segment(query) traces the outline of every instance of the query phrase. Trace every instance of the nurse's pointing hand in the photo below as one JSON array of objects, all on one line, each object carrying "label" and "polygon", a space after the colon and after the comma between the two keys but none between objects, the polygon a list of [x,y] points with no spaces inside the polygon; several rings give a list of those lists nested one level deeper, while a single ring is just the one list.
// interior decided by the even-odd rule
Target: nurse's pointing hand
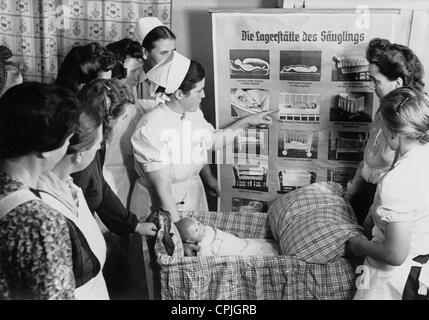
[{"label": "nurse's pointing hand", "polygon": [[256,126],[268,126],[272,124],[273,120],[271,116],[270,115],[279,111],[279,109],[275,109],[277,110],[271,110],[258,113],[247,117],[248,123],[249,125]]}]

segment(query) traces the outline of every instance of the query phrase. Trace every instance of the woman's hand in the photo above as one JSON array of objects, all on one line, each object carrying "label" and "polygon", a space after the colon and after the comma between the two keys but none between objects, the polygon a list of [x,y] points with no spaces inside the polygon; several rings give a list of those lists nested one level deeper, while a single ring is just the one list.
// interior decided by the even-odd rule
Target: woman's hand
[{"label": "woman's hand", "polygon": [[278,109],[276,110],[271,110],[262,112],[252,115],[248,116],[245,118],[249,126],[263,126],[265,127],[271,125],[273,121],[271,116],[270,115],[274,113],[279,111]]},{"label": "woman's hand", "polygon": [[210,178],[209,176],[206,180],[206,183],[209,188],[209,194],[214,197],[219,197],[220,195],[220,190],[218,185],[218,181],[212,174]]},{"label": "woman's hand", "polygon": [[183,243],[184,251],[184,255],[187,256],[196,256],[200,248],[199,249],[198,245],[191,243]]},{"label": "woman's hand", "polygon": [[353,197],[357,192],[357,188],[355,184],[353,183],[353,179],[352,179],[350,180],[349,180],[346,187],[346,191],[343,197],[346,200],[350,202]]},{"label": "woman's hand", "polygon": [[162,104],[163,104],[168,101],[170,101],[170,99],[166,94],[162,92],[158,92],[157,94],[156,92],[155,99],[155,105]]},{"label": "woman's hand", "polygon": [[143,236],[155,236],[158,229],[155,225],[155,224],[147,222],[141,222],[137,224],[137,226],[135,232]]},{"label": "woman's hand", "polygon": [[346,250],[348,250],[356,257],[364,257],[365,255],[362,251],[362,243],[364,242],[368,242],[368,239],[364,236],[360,235],[356,235],[349,238],[346,243]]}]

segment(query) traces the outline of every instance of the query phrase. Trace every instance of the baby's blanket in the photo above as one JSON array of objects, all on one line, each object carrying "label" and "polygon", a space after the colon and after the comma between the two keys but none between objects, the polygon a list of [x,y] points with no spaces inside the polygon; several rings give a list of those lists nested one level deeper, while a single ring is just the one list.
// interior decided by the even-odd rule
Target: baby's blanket
[{"label": "baby's blanket", "polygon": [[205,226],[206,235],[199,244],[200,249],[197,255],[200,256],[212,256],[210,255],[219,256],[244,255],[278,255],[279,251],[277,246],[274,241],[266,239],[242,239],[230,233],[218,229],[214,229],[209,226]]}]

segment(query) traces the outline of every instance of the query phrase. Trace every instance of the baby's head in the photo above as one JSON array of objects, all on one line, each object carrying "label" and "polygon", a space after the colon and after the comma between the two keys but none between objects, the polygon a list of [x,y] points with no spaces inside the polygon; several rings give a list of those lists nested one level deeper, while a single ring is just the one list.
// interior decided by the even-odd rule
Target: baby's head
[{"label": "baby's head", "polygon": [[204,225],[195,219],[190,217],[185,217],[175,223],[183,242],[187,243],[191,243],[200,242],[204,238],[205,234],[205,230]]}]

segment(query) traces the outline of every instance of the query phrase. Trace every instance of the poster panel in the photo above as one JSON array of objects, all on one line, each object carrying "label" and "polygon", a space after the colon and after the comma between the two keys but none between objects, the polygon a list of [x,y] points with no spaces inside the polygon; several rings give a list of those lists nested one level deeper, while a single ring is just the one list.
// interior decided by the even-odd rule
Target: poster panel
[{"label": "poster panel", "polygon": [[411,27],[411,12],[396,10],[377,10],[363,21],[360,15],[350,10],[272,10],[268,12],[212,12],[216,111],[217,127],[222,128],[242,117],[267,110],[279,110],[273,116],[274,122],[269,128],[252,128],[236,133],[232,143],[217,154],[218,171],[221,193],[219,210],[248,212],[257,209],[266,210],[274,199],[297,188],[319,181],[335,181],[345,185],[353,176],[362,157],[370,126],[379,102],[372,89],[365,52],[370,40],[377,37],[400,43],[406,43]]}]

